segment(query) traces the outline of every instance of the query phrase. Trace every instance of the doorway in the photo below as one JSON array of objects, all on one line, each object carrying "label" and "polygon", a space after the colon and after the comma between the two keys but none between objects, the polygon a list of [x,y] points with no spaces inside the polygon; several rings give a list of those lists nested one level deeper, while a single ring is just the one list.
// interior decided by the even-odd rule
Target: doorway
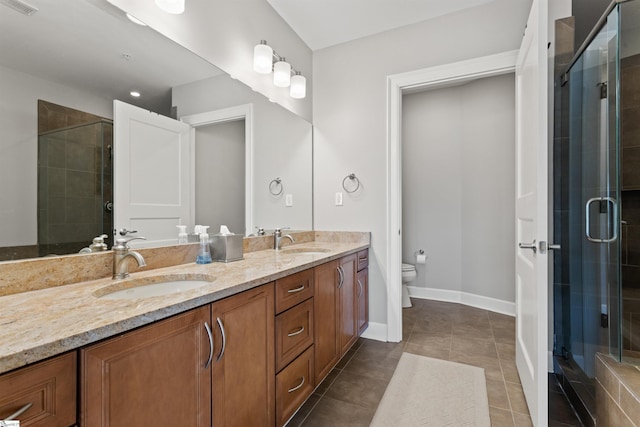
[{"label": "doorway", "polygon": [[435,89],[463,83],[481,78],[501,75],[514,72],[518,51],[503,53],[412,72],[389,76],[387,80],[388,96],[388,135],[387,139],[388,165],[387,236],[388,240],[387,259],[387,341],[398,342],[402,340],[401,276],[402,250],[402,154],[401,148],[402,132],[402,95],[408,91],[418,89]]}]

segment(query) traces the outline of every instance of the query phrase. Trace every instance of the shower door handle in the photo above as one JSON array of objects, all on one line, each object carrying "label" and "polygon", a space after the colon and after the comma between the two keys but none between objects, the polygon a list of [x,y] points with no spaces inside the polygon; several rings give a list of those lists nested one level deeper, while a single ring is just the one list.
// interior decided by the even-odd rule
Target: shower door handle
[{"label": "shower door handle", "polygon": [[535,253],[533,254],[537,253],[537,251],[536,240],[534,239],[532,243],[519,243],[518,246],[519,248],[524,249],[530,249]]},{"label": "shower door handle", "polygon": [[[595,243],[609,243],[617,240],[618,232],[618,227],[617,214],[618,208],[616,200],[611,197],[596,197],[588,200],[585,206],[585,233],[588,240]],[[590,226],[591,222],[590,217],[590,206],[596,202],[605,202],[611,205],[613,213],[612,218],[613,225],[612,236],[605,239],[594,237],[591,234]],[[607,232],[609,228],[607,223]],[[607,218],[611,218],[608,214]],[[607,208],[607,215],[609,211]]]}]

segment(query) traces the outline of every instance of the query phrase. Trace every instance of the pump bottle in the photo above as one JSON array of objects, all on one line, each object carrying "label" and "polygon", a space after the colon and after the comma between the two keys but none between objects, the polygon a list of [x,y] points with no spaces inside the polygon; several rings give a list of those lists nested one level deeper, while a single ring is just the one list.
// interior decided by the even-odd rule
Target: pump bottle
[{"label": "pump bottle", "polygon": [[212,263],[212,259],[209,246],[209,235],[207,234],[207,230],[210,226],[201,226],[201,232],[199,236],[200,242],[199,251],[196,260],[196,264],[205,264]]}]

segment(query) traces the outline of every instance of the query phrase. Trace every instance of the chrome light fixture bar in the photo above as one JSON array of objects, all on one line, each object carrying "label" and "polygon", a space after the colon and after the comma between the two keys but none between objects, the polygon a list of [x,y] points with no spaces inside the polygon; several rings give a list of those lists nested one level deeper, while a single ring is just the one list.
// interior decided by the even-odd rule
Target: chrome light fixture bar
[{"label": "chrome light fixture bar", "polygon": [[274,73],[273,81],[275,86],[280,87],[290,87],[290,97],[297,99],[306,97],[306,78],[302,76],[301,72],[296,70],[287,62],[285,58],[277,53],[269,46],[265,40],[261,40],[254,48],[254,52],[253,67],[255,72],[262,74],[267,74]]}]

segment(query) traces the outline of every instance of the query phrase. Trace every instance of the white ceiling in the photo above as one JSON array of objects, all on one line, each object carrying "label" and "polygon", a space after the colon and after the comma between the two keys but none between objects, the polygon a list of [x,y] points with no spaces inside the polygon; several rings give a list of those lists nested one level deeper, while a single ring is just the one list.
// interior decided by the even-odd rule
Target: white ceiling
[{"label": "white ceiling", "polygon": [[276,11],[294,30],[313,51],[363,37],[431,19],[465,9],[489,3],[495,0],[267,0]]}]

